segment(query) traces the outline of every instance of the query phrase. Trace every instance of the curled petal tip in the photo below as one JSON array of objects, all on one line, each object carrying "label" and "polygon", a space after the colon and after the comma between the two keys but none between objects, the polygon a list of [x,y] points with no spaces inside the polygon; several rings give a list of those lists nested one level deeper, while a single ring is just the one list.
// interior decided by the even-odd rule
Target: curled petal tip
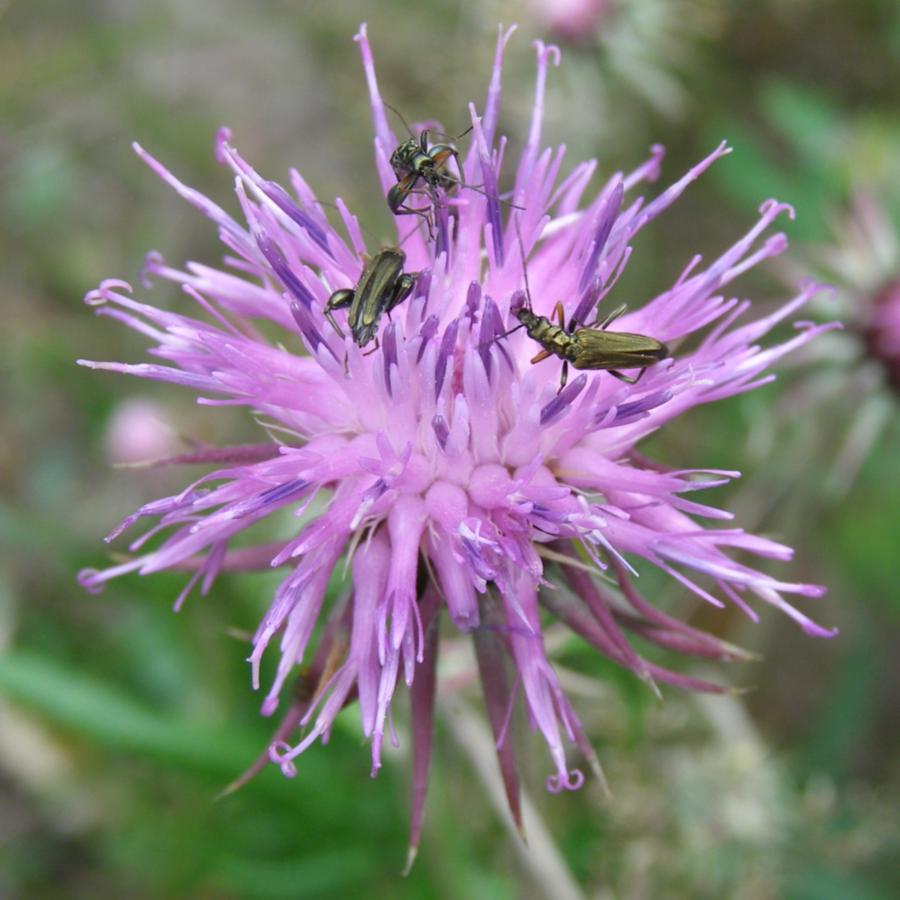
[{"label": "curled petal tip", "polygon": [[573,791],[577,791],[583,786],[585,778],[583,773],[578,769],[573,769],[568,772],[557,772],[547,777],[546,784],[547,790],[552,793],[559,793],[564,790]]},{"label": "curled petal tip", "polygon": [[791,204],[779,201],[775,198],[769,198],[760,205],[759,209],[760,215],[770,215],[774,217],[783,213],[787,214],[790,220],[794,220],[796,215],[794,208]]},{"label": "curled petal tip", "polygon": [[276,741],[269,745],[268,753],[270,760],[276,763],[280,763],[284,754],[290,752],[291,746],[284,741]]},{"label": "curled petal tip", "polygon": [[533,41],[532,46],[536,49],[539,61],[544,62],[552,57],[554,66],[559,66],[561,61],[561,53],[559,47],[553,44],[546,44],[540,39]]},{"label": "curled petal tip", "polygon": [[85,294],[84,299],[85,304],[92,306],[103,306],[108,301],[101,290],[97,289],[93,289]]},{"label": "curled petal tip", "polygon": [[547,789],[552,794],[557,794],[563,791],[579,791],[584,783],[584,773],[579,769],[572,769],[572,772],[555,772],[551,775],[547,777]]},{"label": "curled petal tip", "polygon": [[91,568],[81,569],[77,575],[77,582],[90,593],[96,595],[102,593],[104,585],[98,577],[101,573],[96,569]]},{"label": "curled petal tip", "polygon": [[275,741],[268,747],[268,754],[269,758],[273,763],[277,764],[285,777],[292,778],[296,776],[297,772],[292,755],[294,751],[290,744],[284,741]]},{"label": "curled petal tip", "polygon": [[101,306],[109,301],[111,292],[115,290],[121,290],[131,294],[133,291],[131,284],[121,279],[106,279],[95,289],[90,291],[85,294],[84,301],[87,305],[94,306]]}]

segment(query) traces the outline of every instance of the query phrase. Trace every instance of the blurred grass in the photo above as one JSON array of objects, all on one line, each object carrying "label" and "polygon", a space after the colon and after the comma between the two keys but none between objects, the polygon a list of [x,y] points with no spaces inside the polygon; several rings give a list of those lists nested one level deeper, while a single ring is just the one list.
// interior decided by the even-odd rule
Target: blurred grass
[{"label": "blurred grass", "polygon": [[[407,741],[373,782],[352,709],[325,747],[308,752],[293,783],[271,766],[243,791],[215,803],[214,796],[264,748],[273,724],[259,718],[241,646],[226,630],[253,630],[272,590],[271,577],[226,578],[175,616],[169,608],[182,583],[175,575],[125,579],[97,598],[83,593],[73,573],[104,558],[101,535],[139,503],[180,487],[181,473],[108,471],[102,444],[112,411],[133,393],[155,397],[190,436],[212,441],[247,437],[254,427],[239,415],[198,409],[186,393],[74,368],[75,357],[139,359],[143,341],[89,315],[79,298],[105,276],[136,280],[145,252],[157,248],[174,260],[220,258],[215,232],[161,186],[130,153],[136,138],[194,186],[229,206],[230,180],[211,158],[215,127],[228,122],[244,154],[273,179],[297,164],[323,197],[344,196],[370,230],[386,230],[387,215],[371,174],[369,125],[352,33],[367,15],[385,96],[411,118],[438,116],[450,130],[465,119],[465,100],[482,97],[497,18],[510,19],[507,5],[272,4],[260,9],[236,3],[39,2],[0,7],[0,239],[3,243],[0,472],[0,698],[0,891],[3,897],[510,897],[537,897],[480,785],[441,723],[422,852],[409,878],[399,878],[407,843]],[[851,493],[835,508],[823,501],[815,465],[796,475],[781,432],[763,460],[748,450],[782,385],[694,414],[655,439],[648,451],[678,466],[747,467],[750,489],[717,490],[715,500],[761,517],[753,525],[799,548],[790,576],[832,586],[817,618],[843,628],[837,642],[815,642],[773,614],[753,628],[738,617],[694,608],[682,594],[646,578],[658,602],[763,654],[766,660],[721,675],[757,691],[735,704],[748,718],[750,737],[725,740],[695,701],[669,691],[662,707],[636,682],[574,640],[562,647],[559,664],[598,680],[603,697],[575,700],[614,786],[608,802],[591,786],[578,796],[550,797],[542,791],[545,763],[538,742],[523,734],[528,786],[578,881],[596,897],[880,898],[898,895],[898,668],[897,511],[900,506],[896,428],[870,455]],[[568,47],[548,86],[548,140],[569,143],[568,162],[596,154],[605,170],[634,165],[654,139],[669,147],[663,180],[680,173],[726,135],[737,151],[690,191],[641,242],[623,290],[636,298],[665,287],[694,252],[715,253],[752,220],[759,201],[773,195],[796,204],[799,219],[787,228],[798,249],[822,238],[854,186],[892,184],[898,176],[900,16],[894,3],[698,3],[682,5],[688,26],[677,54],[656,54],[665,71],[686,97],[680,116],[667,116],[632,86],[611,79],[615,18],[603,46]],[[539,31],[527,18],[507,51],[505,127],[514,142],[525,132],[533,75],[528,39]],[[740,288],[766,302],[785,293],[773,277],[754,275]],[[793,425],[810,427],[800,405]]]}]

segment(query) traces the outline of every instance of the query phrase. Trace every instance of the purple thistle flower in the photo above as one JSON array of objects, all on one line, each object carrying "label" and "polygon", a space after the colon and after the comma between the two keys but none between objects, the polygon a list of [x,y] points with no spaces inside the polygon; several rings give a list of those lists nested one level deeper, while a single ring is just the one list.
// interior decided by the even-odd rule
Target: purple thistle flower
[{"label": "purple thistle flower", "polygon": [[[376,772],[399,680],[411,691],[414,774],[413,848],[418,842],[431,748],[440,620],[473,635],[485,700],[511,809],[519,821],[517,767],[506,733],[511,709],[519,698],[554,760],[549,790],[578,789],[584,776],[567,762],[566,743],[574,743],[599,772],[586,736],[543,648],[541,606],[613,660],[647,680],[707,691],[723,689],[645,661],[630,644],[626,632],[692,656],[731,660],[741,652],[659,611],[637,588],[639,571],[655,566],[715,607],[733,603],[755,620],[759,601],[788,613],[809,635],[831,636],[786,599],[822,596],[819,586],[782,581],[732,557],[733,552],[789,560],[790,548],[736,528],[708,527],[702,520],[729,520],[731,514],[688,497],[738,475],[734,472],[671,469],[636,452],[638,441],[689,409],[765,385],[772,363],[830,326],[802,326],[786,343],[762,348],[761,339],[816,292],[813,284],[775,313],[746,321],[750,305],[724,293],[739,274],[785,249],[784,235],[762,236],[790,207],[767,200],[749,231],[704,267],[696,256],[670,289],[623,316],[615,328],[654,336],[673,350],[632,386],[599,371],[584,371],[559,393],[560,360],[529,364],[539,346],[522,330],[504,336],[525,284],[517,230],[522,236],[535,312],[547,316],[558,299],[582,321],[608,298],[631,255],[631,239],[729,149],[724,144],[649,203],[633,192],[659,175],[662,148],[630,174],[616,173],[592,199],[585,193],[596,164],[582,161],[561,178],[563,152],[541,144],[543,90],[549,64],[560,62],[557,49],[537,43],[537,91],[530,131],[513,173],[512,210],[503,209],[495,197],[462,188],[437,217],[434,244],[415,216],[396,220],[409,271],[421,272],[412,295],[382,323],[379,348],[370,353],[337,336],[322,314],[331,291],[356,285],[367,249],[356,220],[338,200],[343,237],[297,172],[291,172],[292,194],[255,173],[220,131],[216,155],[233,171],[243,224],[185,185],[136,144],[136,153],[216,226],[229,253],[224,270],[190,262],[181,270],[151,254],[146,274],[176,282],[202,308],[197,318],[139,302],[122,281],[104,281],[86,302],[150,337],[156,362],[137,364],[81,361],[83,365],[183,385],[207,405],[244,405],[271,424],[280,441],[196,451],[178,460],[216,466],[175,495],[148,504],[127,518],[109,539],[146,517],[157,523],[130,546],[135,556],[110,568],[81,572],[81,584],[95,591],[117,575],[174,569],[193,572],[178,605],[197,581],[205,594],[222,571],[283,567],[286,573],[252,641],[252,681],[258,689],[260,659],[276,637],[281,661],[261,707],[267,716],[279,707],[288,681],[303,672],[268,754],[289,776],[304,749],[328,736],[339,710],[356,700]],[[506,144],[497,138],[502,60],[511,31],[501,32],[484,109],[472,108],[473,140],[460,165],[466,183],[497,185]],[[379,94],[365,26],[357,36],[369,89],[375,128],[375,159],[383,193],[396,181],[387,160],[397,143]],[[294,536],[278,545],[229,546],[248,526],[286,507],[300,519]],[[277,344],[262,337],[254,322],[276,324],[282,332]],[[337,600],[326,592],[334,570],[346,573]],[[155,550],[141,551],[145,539],[164,530],[168,535]],[[318,621],[325,621],[317,647],[310,644]],[[682,338],[697,333],[688,350],[679,349]],[[304,737],[292,745],[290,735],[301,724]]]}]

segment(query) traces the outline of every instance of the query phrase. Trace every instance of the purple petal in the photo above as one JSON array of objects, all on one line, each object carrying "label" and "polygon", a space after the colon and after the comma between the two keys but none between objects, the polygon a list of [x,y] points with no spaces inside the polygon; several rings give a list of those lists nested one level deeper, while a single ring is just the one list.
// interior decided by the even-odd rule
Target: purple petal
[{"label": "purple petal", "polygon": [[406,868],[408,873],[417,852],[424,818],[424,806],[427,790],[432,753],[434,725],[434,708],[437,682],[436,673],[438,657],[438,625],[437,614],[440,600],[432,587],[423,598],[421,612],[425,639],[423,663],[419,668],[410,692],[413,751],[412,802],[409,849]]}]

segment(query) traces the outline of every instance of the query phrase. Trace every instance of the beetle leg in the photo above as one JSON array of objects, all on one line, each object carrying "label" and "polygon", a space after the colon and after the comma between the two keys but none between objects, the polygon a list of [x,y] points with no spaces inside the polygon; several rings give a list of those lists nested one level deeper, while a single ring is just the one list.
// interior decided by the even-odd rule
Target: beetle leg
[{"label": "beetle leg", "polygon": [[376,334],[375,339],[375,344],[373,348],[369,350],[362,353],[363,356],[368,356],[376,352],[380,347],[380,342],[378,337]]},{"label": "beetle leg", "polygon": [[531,359],[531,363],[536,364],[553,355],[551,351],[545,349],[541,351]]},{"label": "beetle leg", "polygon": [[415,215],[424,221],[427,227],[428,235],[428,239],[432,241],[435,239],[434,230],[434,226],[432,212],[430,208],[414,208],[404,206],[396,211],[394,215]]},{"label": "beetle leg", "polygon": [[386,303],[385,310],[389,316],[393,308],[394,308],[406,299],[414,289],[418,273],[404,273],[398,280],[391,295]]},{"label": "beetle leg", "polygon": [[565,323],[564,319],[565,313],[562,301],[557,301],[550,318],[556,317],[558,324],[565,331]]},{"label": "beetle leg", "polygon": [[647,369],[641,369],[638,375],[634,377],[627,376],[620,372],[615,370],[608,370],[610,375],[615,377],[625,383],[632,385],[636,384],[640,379],[646,370]]},{"label": "beetle leg", "polygon": [[432,217],[429,209],[419,209],[408,207],[404,205],[392,211],[395,216],[410,215],[414,215],[419,217],[426,223],[428,230],[429,241],[434,239],[434,233]]},{"label": "beetle leg", "polygon": [[451,157],[458,159],[458,152],[456,148],[448,145],[436,145],[430,149],[428,154],[438,167],[444,165]]},{"label": "beetle leg", "polygon": [[557,393],[560,393],[565,387],[567,383],[568,377],[568,367],[569,365],[568,360],[564,360],[563,363],[560,384],[560,386]]},{"label": "beetle leg", "polygon": [[401,205],[394,212],[395,215],[416,215],[422,217],[428,217],[428,210],[423,208],[417,208]]},{"label": "beetle leg", "polygon": [[[405,187],[401,190],[397,190],[403,182],[398,182],[388,193],[388,203],[393,214],[397,216],[404,215],[415,215],[424,219],[429,225],[429,236],[433,237],[432,233],[433,229],[431,222],[431,208],[419,208],[407,206],[408,197],[414,194],[418,196],[427,196],[433,205],[436,200],[430,188],[423,188]],[[402,199],[396,199],[402,195]]]},{"label": "beetle leg", "polygon": [[338,335],[343,339],[345,336],[342,330],[335,319],[330,310],[326,310],[324,314],[327,319],[330,323]]},{"label": "beetle leg", "polygon": [[[441,179],[441,186],[449,192],[450,188],[456,186],[474,191],[489,199],[499,202],[510,208],[520,210],[525,208],[501,197],[487,193],[484,189],[484,185],[478,185],[466,182],[453,176],[448,172],[437,172],[436,179]],[[449,183],[449,186],[444,185],[445,182]]]},{"label": "beetle leg", "polygon": [[416,172],[410,172],[389,189],[386,198],[389,207],[395,215],[402,214],[400,210],[404,208],[407,198],[415,187],[421,175]]},{"label": "beetle leg", "polygon": [[325,306],[323,311],[325,316],[340,337],[344,339],[344,334],[333,315],[333,310],[346,308],[352,305],[354,297],[354,291],[349,289],[343,289],[334,292],[330,297]]},{"label": "beetle leg", "polygon": [[601,320],[598,313],[597,320],[589,327],[604,330],[614,321],[626,312],[627,308],[627,304],[623,304],[610,312],[605,318]]},{"label": "beetle leg", "polygon": [[458,162],[458,154],[455,148],[439,145],[432,148],[429,154],[435,165],[435,173],[438,179],[452,179],[456,181],[452,174],[443,170],[451,157]]}]

